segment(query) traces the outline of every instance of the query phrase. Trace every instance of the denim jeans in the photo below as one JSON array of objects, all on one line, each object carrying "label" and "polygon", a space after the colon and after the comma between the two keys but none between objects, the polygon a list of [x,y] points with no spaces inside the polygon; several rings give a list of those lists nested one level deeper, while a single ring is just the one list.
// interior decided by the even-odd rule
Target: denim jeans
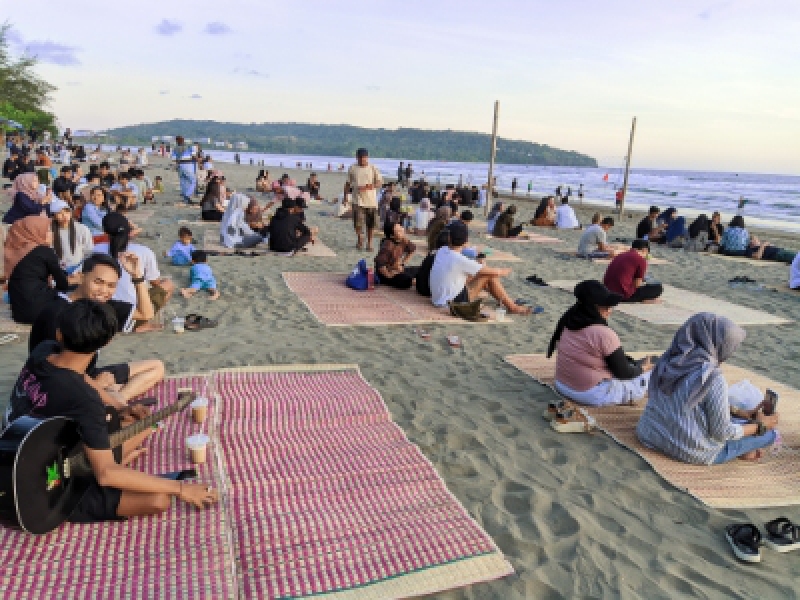
[{"label": "denim jeans", "polygon": [[776,436],[775,430],[769,430],[764,435],[758,436],[745,436],[737,440],[729,440],[714,460],[713,464],[720,464],[728,462],[751,451],[771,445],[775,442]]}]

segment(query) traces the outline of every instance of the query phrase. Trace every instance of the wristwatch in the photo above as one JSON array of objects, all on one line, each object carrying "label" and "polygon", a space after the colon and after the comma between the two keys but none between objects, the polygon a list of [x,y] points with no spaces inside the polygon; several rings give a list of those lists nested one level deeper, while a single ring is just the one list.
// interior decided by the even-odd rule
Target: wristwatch
[{"label": "wristwatch", "polygon": [[757,421],[757,430],[756,434],[757,436],[761,436],[765,434],[768,430],[768,429],[764,423],[760,421]]},{"label": "wristwatch", "polygon": [[134,285],[137,285],[145,282],[145,280],[144,276],[139,276],[141,277],[133,278],[131,280]]}]

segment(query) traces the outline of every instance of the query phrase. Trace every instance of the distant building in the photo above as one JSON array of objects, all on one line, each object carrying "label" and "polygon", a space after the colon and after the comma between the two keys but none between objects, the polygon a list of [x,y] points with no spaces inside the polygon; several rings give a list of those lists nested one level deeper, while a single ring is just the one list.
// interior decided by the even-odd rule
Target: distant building
[{"label": "distant building", "polygon": [[204,138],[199,138],[195,141],[198,143],[209,145],[213,142],[212,141],[210,137],[202,137]]},{"label": "distant building", "polygon": [[213,145],[218,148],[225,148],[227,144],[226,142],[222,141],[218,141],[213,143]]},{"label": "distant building", "polygon": [[95,134],[96,133],[90,130],[77,130],[72,133],[73,137],[77,138],[94,137]]},{"label": "distant building", "polygon": [[160,141],[161,140],[160,136],[152,136],[151,138],[151,142],[155,143]]},{"label": "distant building", "polygon": [[162,142],[174,143],[174,137],[172,136],[161,136],[161,138],[160,138]]},{"label": "distant building", "polygon": [[236,149],[244,150],[248,150],[248,146],[247,142],[241,141],[240,142],[236,142],[235,145]]}]

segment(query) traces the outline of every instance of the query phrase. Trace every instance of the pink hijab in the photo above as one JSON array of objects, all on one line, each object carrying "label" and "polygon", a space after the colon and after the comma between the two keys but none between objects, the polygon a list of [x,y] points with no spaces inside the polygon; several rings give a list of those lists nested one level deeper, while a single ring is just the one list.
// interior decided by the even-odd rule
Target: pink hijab
[{"label": "pink hijab", "polygon": [[45,195],[39,193],[39,183],[37,173],[24,173],[18,175],[13,181],[11,189],[11,194],[12,198],[19,192],[23,193],[35,202],[40,203],[44,196]]}]

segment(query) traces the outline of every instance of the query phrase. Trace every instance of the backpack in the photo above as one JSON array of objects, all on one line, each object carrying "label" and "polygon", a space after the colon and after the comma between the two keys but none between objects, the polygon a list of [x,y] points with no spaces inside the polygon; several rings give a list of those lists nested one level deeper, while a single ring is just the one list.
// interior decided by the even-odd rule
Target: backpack
[{"label": "backpack", "polygon": [[361,259],[351,273],[347,277],[345,283],[349,288],[359,291],[365,291],[370,289],[370,278],[372,278],[372,284],[374,285],[378,283],[378,277],[373,273],[372,269],[368,268],[365,259]]}]

